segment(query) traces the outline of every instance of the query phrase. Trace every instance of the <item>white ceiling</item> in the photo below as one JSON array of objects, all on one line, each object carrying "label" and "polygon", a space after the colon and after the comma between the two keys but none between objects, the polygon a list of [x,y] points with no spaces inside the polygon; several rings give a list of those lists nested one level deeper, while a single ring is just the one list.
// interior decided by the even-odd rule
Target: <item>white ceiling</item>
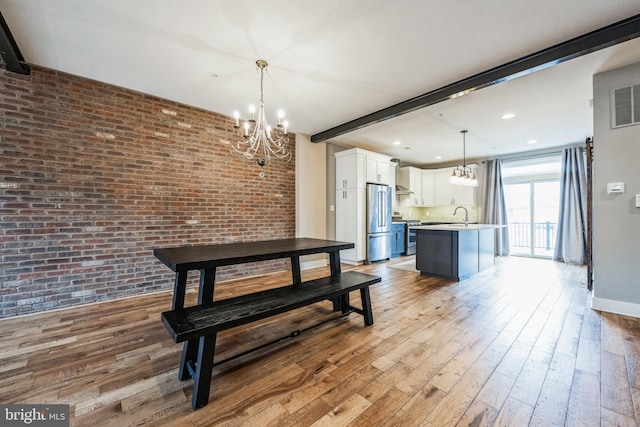
[{"label": "white ceiling", "polygon": [[[98,80],[228,115],[238,109],[244,116],[248,105],[259,100],[259,79],[254,60],[265,59],[270,63],[265,80],[265,102],[269,119],[275,123],[277,109],[285,109],[292,131],[311,135],[640,13],[639,0],[486,0],[482,1],[462,0],[295,0],[193,0],[186,2],[163,0],[0,0],[0,8],[27,62]],[[640,38],[555,66],[338,137],[335,142],[374,149],[419,166],[450,163],[462,159],[462,129],[467,129],[467,158],[477,158],[582,142],[592,134],[592,74],[640,61]],[[517,115],[509,121],[499,118],[508,111]],[[397,147],[390,145],[395,139],[402,143]]]}]

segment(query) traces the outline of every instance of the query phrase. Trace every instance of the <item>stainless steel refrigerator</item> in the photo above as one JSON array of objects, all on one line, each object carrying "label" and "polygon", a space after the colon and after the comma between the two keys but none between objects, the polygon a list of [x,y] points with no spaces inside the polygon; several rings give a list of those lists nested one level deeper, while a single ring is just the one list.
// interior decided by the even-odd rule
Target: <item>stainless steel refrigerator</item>
[{"label": "stainless steel refrigerator", "polygon": [[388,185],[367,184],[367,260],[368,263],[380,260],[389,259],[391,255],[392,239],[391,225],[392,209],[391,195],[392,195],[391,189]]}]

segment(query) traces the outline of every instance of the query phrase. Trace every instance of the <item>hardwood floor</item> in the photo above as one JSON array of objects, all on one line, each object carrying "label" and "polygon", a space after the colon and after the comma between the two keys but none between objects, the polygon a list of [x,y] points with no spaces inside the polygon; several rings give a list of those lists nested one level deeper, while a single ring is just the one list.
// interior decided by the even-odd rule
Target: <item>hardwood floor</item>
[{"label": "hardwood floor", "polygon": [[[163,293],[8,320],[0,321],[0,403],[69,403],[73,426],[177,425],[350,426],[615,426],[636,426],[640,424],[640,320],[591,310],[586,287],[586,269],[547,261],[512,257],[498,259],[496,267],[459,283],[420,275],[397,267],[407,257],[356,268],[382,277],[382,282],[371,287],[375,325],[365,328],[361,316],[352,314],[270,347],[215,367],[209,406],[193,412],[190,406],[192,380],[180,382],[176,375],[182,347],[172,341],[160,321],[160,313],[171,307],[171,293]],[[216,361],[333,316],[328,301],[218,334]],[[217,284],[216,299],[247,292],[262,286],[277,286],[290,280],[289,273]],[[303,280],[328,274],[328,267],[303,272]],[[187,298],[193,304],[196,296],[192,291]],[[356,306],[359,302],[356,292],[352,298]]]}]

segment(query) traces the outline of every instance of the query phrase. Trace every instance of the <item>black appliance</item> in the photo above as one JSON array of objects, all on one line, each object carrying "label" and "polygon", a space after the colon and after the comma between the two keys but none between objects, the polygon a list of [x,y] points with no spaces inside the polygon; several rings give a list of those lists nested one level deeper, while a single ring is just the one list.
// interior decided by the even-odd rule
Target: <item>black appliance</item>
[{"label": "black appliance", "polygon": [[422,225],[422,222],[418,220],[406,220],[406,227],[405,248],[406,246],[405,255],[412,255],[416,253],[417,233],[413,227]]}]

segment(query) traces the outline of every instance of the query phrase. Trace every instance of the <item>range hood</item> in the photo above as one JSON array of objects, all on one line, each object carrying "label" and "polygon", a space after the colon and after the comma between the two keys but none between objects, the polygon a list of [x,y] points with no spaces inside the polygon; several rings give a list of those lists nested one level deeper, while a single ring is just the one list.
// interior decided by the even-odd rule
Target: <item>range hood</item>
[{"label": "range hood", "polygon": [[[413,194],[415,193],[403,185],[397,184],[396,184],[395,188],[396,192],[395,190],[396,195],[408,195]],[[396,163],[397,167],[395,168],[396,174],[396,182],[398,182],[398,171],[400,164],[399,165],[400,161],[398,158],[393,158],[389,161]]]},{"label": "range hood", "polygon": [[409,190],[409,189],[401,185],[396,184],[396,194],[399,195],[405,195],[414,194],[414,192]]}]

